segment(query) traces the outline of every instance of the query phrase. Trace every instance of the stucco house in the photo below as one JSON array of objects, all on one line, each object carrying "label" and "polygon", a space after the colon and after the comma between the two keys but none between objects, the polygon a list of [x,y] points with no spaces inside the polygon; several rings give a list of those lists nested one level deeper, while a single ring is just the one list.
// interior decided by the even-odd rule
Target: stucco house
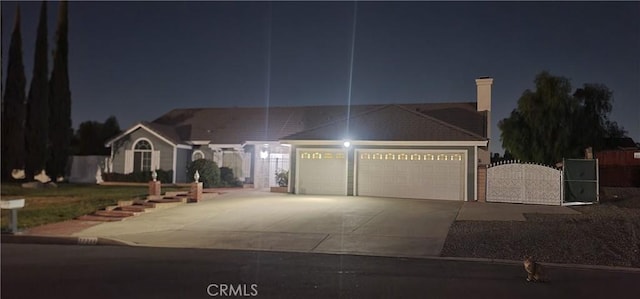
[{"label": "stucco house", "polygon": [[484,195],[484,166],[490,163],[489,154],[490,118],[492,77],[476,78],[477,102],[334,106],[307,106],[287,107],[175,109],[150,122],[140,122],[105,144],[112,149],[108,172],[126,173],[156,169],[173,170],[173,183],[184,183],[192,181],[186,175],[186,167],[190,161],[201,158],[214,160],[219,166],[230,167],[238,178],[250,187],[261,189],[276,185],[275,172],[281,169],[289,171],[289,191],[298,194],[323,194],[442,199],[473,201]]}]

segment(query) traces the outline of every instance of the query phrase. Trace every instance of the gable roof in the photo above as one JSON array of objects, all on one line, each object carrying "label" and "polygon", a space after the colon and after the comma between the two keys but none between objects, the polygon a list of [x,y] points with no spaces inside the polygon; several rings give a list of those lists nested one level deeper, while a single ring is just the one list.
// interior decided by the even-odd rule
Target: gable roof
[{"label": "gable roof", "polygon": [[487,111],[478,112],[456,107],[447,108],[428,110],[423,110],[417,111],[432,117],[446,122],[453,125],[481,136],[487,136],[487,128],[486,123]]},{"label": "gable roof", "polygon": [[183,139],[180,137],[175,127],[156,123],[142,122],[141,124],[154,131],[170,141],[175,144],[177,144],[181,143]]},{"label": "gable roof", "polygon": [[[183,143],[190,141],[209,141],[216,144],[241,144],[247,141],[276,141],[291,135],[347,118],[347,105],[333,105],[331,106],[312,106],[266,107],[175,109],[147,124],[150,128],[172,140]],[[484,137],[484,126],[485,114],[476,111],[476,103],[421,103],[419,104],[404,104],[394,105],[414,114],[427,114],[432,118],[451,123],[457,122],[456,127]],[[350,115],[357,115],[370,111],[383,108],[390,105],[351,105]],[[464,118],[458,121],[454,118]]]},{"label": "gable roof", "polygon": [[488,138],[448,123],[431,116],[411,110],[399,105],[387,105],[355,115],[311,129],[285,136],[280,140],[342,140],[346,139],[355,140],[380,141],[484,141]]},{"label": "gable roof", "polygon": [[181,140],[177,139],[175,135],[171,133],[172,128],[157,125],[146,122],[140,122],[127,130],[105,142],[105,146],[108,147],[112,145],[116,141],[120,139],[138,129],[143,129],[149,132],[157,137],[174,146],[179,144]]}]

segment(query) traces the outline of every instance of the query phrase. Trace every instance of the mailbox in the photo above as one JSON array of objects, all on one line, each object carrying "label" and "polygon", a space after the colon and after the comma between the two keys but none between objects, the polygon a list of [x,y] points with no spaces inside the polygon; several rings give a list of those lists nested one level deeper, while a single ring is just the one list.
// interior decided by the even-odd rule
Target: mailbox
[{"label": "mailbox", "polygon": [[13,200],[4,200],[0,201],[0,208],[3,209],[16,209],[24,207],[25,203],[25,199],[15,199]]},{"label": "mailbox", "polygon": [[0,209],[6,209],[11,210],[11,232],[15,234],[16,233],[18,232],[17,225],[17,209],[23,208],[25,204],[25,199],[15,199],[11,200],[0,200]]}]

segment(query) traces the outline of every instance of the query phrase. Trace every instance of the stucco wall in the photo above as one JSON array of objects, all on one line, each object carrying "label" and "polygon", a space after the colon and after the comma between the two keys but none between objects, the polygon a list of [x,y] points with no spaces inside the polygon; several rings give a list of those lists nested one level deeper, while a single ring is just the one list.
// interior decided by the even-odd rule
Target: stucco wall
[{"label": "stucco wall", "polygon": [[172,170],[173,166],[173,146],[157,137],[148,131],[142,128],[139,128],[117,141],[113,145],[113,172],[120,173],[124,173],[125,159],[125,150],[132,150],[134,143],[140,138],[145,138],[150,141],[154,150],[160,150],[160,169],[165,170]]}]

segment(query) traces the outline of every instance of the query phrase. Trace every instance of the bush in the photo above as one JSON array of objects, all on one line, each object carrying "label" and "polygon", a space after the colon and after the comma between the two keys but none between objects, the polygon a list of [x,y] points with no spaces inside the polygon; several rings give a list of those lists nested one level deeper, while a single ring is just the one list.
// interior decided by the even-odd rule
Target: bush
[{"label": "bush", "polygon": [[283,169],[280,169],[276,171],[276,183],[281,187],[287,187],[288,185],[288,176],[289,172],[288,171]]},{"label": "bush", "polygon": [[[102,177],[104,181],[111,182],[147,182],[152,180],[151,173],[150,171],[140,171],[127,174],[117,173],[102,173]],[[156,170],[157,176],[157,180],[163,183],[172,183],[173,173],[172,169],[167,171],[159,169],[160,170]]]},{"label": "bush", "polygon": [[187,170],[187,181],[192,182],[196,169],[198,172],[200,177],[199,181],[203,183],[203,188],[210,188],[214,187],[219,186],[220,182],[220,171],[216,163],[210,160],[203,159],[198,159],[188,164]]},{"label": "bush", "polygon": [[237,187],[242,186],[242,183],[235,177],[232,169],[227,167],[221,167],[220,169],[221,185],[223,187]]}]

